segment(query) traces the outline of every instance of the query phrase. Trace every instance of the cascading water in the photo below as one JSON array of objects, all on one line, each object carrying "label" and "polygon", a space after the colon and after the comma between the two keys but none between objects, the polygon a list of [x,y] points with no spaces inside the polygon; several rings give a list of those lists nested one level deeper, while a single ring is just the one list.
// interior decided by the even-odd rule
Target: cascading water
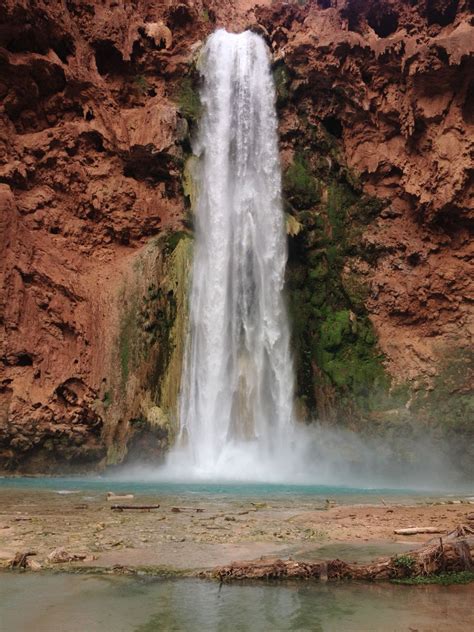
[{"label": "cascading water", "polygon": [[204,84],[201,94],[203,113],[194,153],[199,157],[198,194],[196,213],[196,238],[190,295],[190,322],[179,403],[180,437],[168,464],[175,465],[182,475],[210,478],[265,479],[293,438],[293,368],[290,354],[288,321],[282,292],[287,254],[281,195],[281,173],[279,160],[274,87],[268,50],[262,38],[250,31],[235,35],[220,29],[209,37],[202,54],[201,68]]}]

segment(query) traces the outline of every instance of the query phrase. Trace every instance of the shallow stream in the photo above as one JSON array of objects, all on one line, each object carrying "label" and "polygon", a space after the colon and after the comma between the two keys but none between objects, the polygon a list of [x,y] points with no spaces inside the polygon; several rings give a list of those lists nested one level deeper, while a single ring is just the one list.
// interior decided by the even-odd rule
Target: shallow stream
[{"label": "shallow stream", "polygon": [[386,584],[358,584],[322,585],[307,583],[259,583],[223,585],[202,580],[170,580],[113,576],[29,574],[0,574],[0,630],[12,632],[151,632],[168,630],[214,632],[285,630],[339,632],[401,631],[422,632],[448,630],[455,632],[473,629],[474,623],[473,609],[474,585],[446,587],[435,586],[411,587]]}]

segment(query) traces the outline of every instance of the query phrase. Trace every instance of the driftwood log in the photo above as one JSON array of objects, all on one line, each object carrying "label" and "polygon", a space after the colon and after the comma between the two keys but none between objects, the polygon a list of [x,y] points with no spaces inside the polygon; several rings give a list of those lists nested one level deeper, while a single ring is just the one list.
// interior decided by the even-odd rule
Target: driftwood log
[{"label": "driftwood log", "polygon": [[203,513],[205,510],[201,508],[187,507],[172,507],[171,510],[172,513],[179,513],[187,511],[199,513]]},{"label": "driftwood log", "polygon": [[374,581],[428,576],[448,572],[474,570],[474,564],[471,552],[474,548],[474,539],[440,539],[435,543],[429,543],[418,549],[404,554],[381,559],[369,564],[348,563],[338,559],[325,562],[310,562],[275,559],[264,559],[256,561],[237,562],[202,573],[203,577],[218,579],[223,582],[235,580],[254,579],[276,580],[280,579],[311,579],[319,581],[356,580]]},{"label": "driftwood log", "polygon": [[106,498],[107,496],[107,501],[116,502],[118,501],[131,500],[134,498],[134,494],[119,494],[117,495],[112,492],[108,492]]},{"label": "driftwood log", "polygon": [[35,551],[28,551],[24,552],[17,552],[12,560],[9,561],[9,568],[14,569],[23,569],[27,567],[28,563],[28,557],[37,555]]},{"label": "driftwood log", "polygon": [[412,527],[408,528],[404,528],[396,529],[395,528],[394,533],[400,535],[405,535],[426,534],[432,534],[445,533],[447,529],[442,529],[435,527]]},{"label": "driftwood log", "polygon": [[160,508],[160,504],[154,505],[131,505],[119,504],[115,504],[111,506],[111,510],[120,512],[126,510],[137,510],[148,511]]}]

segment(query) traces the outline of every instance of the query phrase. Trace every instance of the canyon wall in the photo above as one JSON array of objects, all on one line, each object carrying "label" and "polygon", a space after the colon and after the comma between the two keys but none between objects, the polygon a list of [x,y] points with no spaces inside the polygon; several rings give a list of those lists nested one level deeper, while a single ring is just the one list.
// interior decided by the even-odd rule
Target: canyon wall
[{"label": "canyon wall", "polygon": [[192,176],[191,135],[200,113],[198,60],[201,43],[214,28],[252,29],[264,36],[274,56],[289,243],[288,292],[297,374],[297,412],[303,420],[319,419],[378,435],[430,432],[455,444],[459,461],[472,468],[472,270],[469,231],[472,221],[473,66],[473,5],[465,0],[309,0],[305,2],[129,1],[89,2],[85,0],[5,1],[0,8],[0,241],[1,245],[0,468],[7,471],[48,472],[98,468],[137,458],[157,461],[173,439],[186,315],[187,274],[192,248]]}]

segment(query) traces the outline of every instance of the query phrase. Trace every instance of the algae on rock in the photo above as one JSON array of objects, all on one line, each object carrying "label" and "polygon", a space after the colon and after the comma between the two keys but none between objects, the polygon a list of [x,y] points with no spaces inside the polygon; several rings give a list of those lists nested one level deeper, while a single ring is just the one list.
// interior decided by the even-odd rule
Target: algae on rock
[{"label": "algae on rock", "polygon": [[175,429],[177,428],[177,406],[185,348],[188,319],[188,283],[191,261],[192,240],[184,233],[172,253],[167,280],[168,296],[173,292],[176,309],[173,323],[169,332],[168,344],[170,353],[166,368],[161,377],[160,384],[160,398],[161,406],[170,419]]},{"label": "algae on rock", "polygon": [[[364,304],[367,294],[367,280],[369,265],[365,263],[366,254],[362,238],[365,227],[387,203],[364,195],[360,185],[341,160],[334,139],[322,128],[306,125],[308,147],[296,145],[293,161],[284,173],[283,190],[286,205],[291,209],[289,228],[289,259],[287,273],[287,283],[295,360],[298,407],[304,417],[310,417],[315,410],[320,418],[330,418],[343,423],[363,419],[384,402],[390,385],[377,344],[376,335]],[[291,230],[297,224],[298,230]]]},{"label": "algae on rock", "polygon": [[165,233],[152,239],[137,256],[119,295],[120,326],[112,362],[108,404],[103,410],[107,420],[108,435],[106,439],[109,449],[108,460],[109,464],[121,462],[126,456],[134,435],[150,434],[149,449],[156,457],[162,456],[173,440],[177,427],[177,403],[179,391],[187,323],[187,294],[192,242],[190,236],[184,232]]}]

